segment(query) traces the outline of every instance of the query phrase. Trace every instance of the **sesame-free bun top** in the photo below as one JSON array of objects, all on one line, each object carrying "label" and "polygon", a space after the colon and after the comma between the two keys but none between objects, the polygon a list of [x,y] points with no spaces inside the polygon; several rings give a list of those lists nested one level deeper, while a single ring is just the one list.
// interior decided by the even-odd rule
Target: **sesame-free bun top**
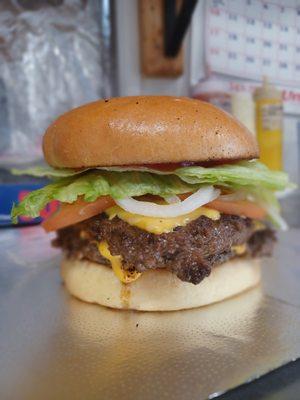
[{"label": "sesame-free bun top", "polygon": [[225,112],[208,103],[183,97],[157,96],[134,96],[108,99],[93,102],[74,109],[58,117],[47,129],[43,141],[43,149],[46,161],[53,167],[77,168],[86,167],[142,164],[173,163],[188,161],[200,162],[215,161],[224,161],[258,158],[258,146],[253,134],[237,120]]}]

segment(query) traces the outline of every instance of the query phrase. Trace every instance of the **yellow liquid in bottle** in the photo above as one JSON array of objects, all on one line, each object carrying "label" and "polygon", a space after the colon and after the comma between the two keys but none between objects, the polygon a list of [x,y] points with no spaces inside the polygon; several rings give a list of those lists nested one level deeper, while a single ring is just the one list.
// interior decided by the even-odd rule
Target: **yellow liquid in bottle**
[{"label": "yellow liquid in bottle", "polygon": [[258,141],[260,149],[260,160],[271,169],[276,170],[281,170],[283,166],[282,155],[282,104],[280,100],[276,99],[268,99],[258,99],[256,102],[256,128]]}]

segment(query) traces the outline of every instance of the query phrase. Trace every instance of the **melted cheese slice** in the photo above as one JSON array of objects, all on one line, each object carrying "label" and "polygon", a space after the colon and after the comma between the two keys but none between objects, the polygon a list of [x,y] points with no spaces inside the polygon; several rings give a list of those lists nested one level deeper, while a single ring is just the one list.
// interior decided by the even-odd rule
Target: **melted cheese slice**
[{"label": "melted cheese slice", "polygon": [[211,209],[206,207],[200,207],[194,211],[188,214],[173,218],[161,218],[147,217],[136,214],[130,213],[117,206],[115,206],[106,210],[105,212],[108,216],[110,220],[117,216],[124,221],[131,225],[154,234],[159,234],[171,232],[175,228],[179,226],[184,226],[201,216],[205,216],[213,220],[218,220],[220,217],[220,213],[216,210]]},{"label": "melted cheese slice", "polygon": [[256,220],[253,221],[254,227],[254,231],[258,231],[266,229],[266,225],[263,222]]},{"label": "melted cheese slice", "polygon": [[[237,256],[243,255],[247,250],[247,246],[245,242],[244,244],[240,245],[236,245],[231,247],[231,250],[235,252]],[[253,223],[254,228],[254,232],[262,230],[266,228],[265,224],[260,221],[254,220]]]},{"label": "melted cheese slice", "polygon": [[231,248],[236,254],[237,255],[241,255],[245,253],[247,249],[246,244],[244,244],[240,245],[232,246]]},{"label": "melted cheese slice", "polygon": [[105,258],[109,260],[111,264],[111,266],[115,274],[121,282],[125,283],[129,283],[134,281],[138,279],[141,275],[142,274],[136,271],[132,272],[127,270],[122,269],[122,258],[120,255],[116,256],[111,255],[106,241],[103,241],[98,244],[98,249],[101,255]]}]

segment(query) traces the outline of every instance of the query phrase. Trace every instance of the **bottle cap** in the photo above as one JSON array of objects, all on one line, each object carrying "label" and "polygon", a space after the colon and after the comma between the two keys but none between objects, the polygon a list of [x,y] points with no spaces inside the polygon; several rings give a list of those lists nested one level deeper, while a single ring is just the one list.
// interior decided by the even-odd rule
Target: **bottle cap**
[{"label": "bottle cap", "polygon": [[262,86],[255,89],[254,94],[254,99],[257,100],[263,99],[265,98],[282,100],[282,94],[280,90],[279,90],[274,86],[269,83],[268,78],[264,75]]},{"label": "bottle cap", "polygon": [[193,93],[194,95],[207,93],[207,94],[216,92],[228,94],[229,96],[229,86],[228,82],[214,78],[211,78],[200,81],[194,88]]}]

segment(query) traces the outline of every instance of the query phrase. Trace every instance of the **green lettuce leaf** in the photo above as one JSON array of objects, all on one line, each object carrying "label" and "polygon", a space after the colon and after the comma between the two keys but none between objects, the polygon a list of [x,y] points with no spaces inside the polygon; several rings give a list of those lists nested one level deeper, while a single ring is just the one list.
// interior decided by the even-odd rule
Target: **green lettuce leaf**
[{"label": "green lettuce leaf", "polygon": [[74,175],[82,174],[88,171],[95,171],[99,170],[113,172],[132,172],[132,171],[153,173],[157,175],[168,175],[173,174],[173,172],[161,171],[142,166],[132,166],[100,167],[88,168],[82,169],[60,168],[53,168],[49,166],[38,166],[25,169],[17,169],[15,168],[11,169],[11,174],[20,176],[23,175],[28,175],[36,177],[46,177],[52,179],[67,177],[76,176]]},{"label": "green lettuce leaf", "polygon": [[18,169],[14,168],[10,170],[13,175],[27,175],[35,177],[45,177],[53,179],[57,178],[61,178],[74,176],[85,172],[89,169],[78,170],[72,169],[57,169],[47,166],[35,166],[37,167],[33,167],[25,169]]},{"label": "green lettuce leaf", "polygon": [[189,184],[184,182],[174,175],[163,176],[140,172],[129,172],[123,173],[103,171],[99,172],[92,171],[81,175],[67,178],[62,178],[42,188],[28,194],[18,205],[14,206],[11,213],[13,221],[17,223],[17,217],[23,215],[29,216],[33,218],[39,216],[40,211],[52,200],[58,200],[65,203],[73,203],[80,195],[88,202],[95,201],[99,196],[109,195],[116,199],[123,198],[129,196],[140,196],[146,194],[158,195],[163,197],[195,191],[200,185]]},{"label": "green lettuce leaf", "polygon": [[176,170],[176,175],[186,182],[194,184],[200,182],[203,184],[218,185],[232,187],[238,187],[251,186],[255,187],[260,186],[264,188],[276,191],[284,190],[285,188],[293,186],[288,180],[288,176],[285,172],[269,170],[265,165],[257,161],[244,161],[234,164],[222,165],[210,168],[198,167],[189,167],[181,168]]},{"label": "green lettuce leaf", "polygon": [[11,211],[11,215],[13,223],[17,223],[17,217],[25,215],[34,218],[39,216],[41,210],[51,201],[56,199],[60,192],[62,190],[67,187],[67,185],[72,182],[65,179],[61,179],[60,181],[47,185],[44,187],[31,192],[17,205],[14,204]]},{"label": "green lettuce leaf", "polygon": [[[132,166],[128,167],[104,167],[90,168],[78,170],[72,169],[57,169],[49,167],[42,167],[42,166],[21,170],[13,169],[12,173],[16,175],[29,175],[37,177],[46,177],[54,179],[59,178],[72,177],[90,172],[102,171],[123,173],[136,172],[167,176],[168,175],[176,175],[183,181],[190,184],[206,184],[232,187],[253,186],[261,186],[268,189],[278,191],[283,190],[288,187],[296,187],[288,181],[288,176],[285,172],[279,171],[273,171],[269,169],[263,164],[257,161],[242,161],[237,163],[217,166],[208,168],[207,167],[193,166],[180,168],[173,171],[160,171],[145,167],[136,167]],[[125,174],[125,181],[128,176]]]},{"label": "green lettuce leaf", "polygon": [[287,224],[283,219],[280,214],[280,204],[276,196],[275,192],[261,187],[243,187],[243,188],[236,190],[233,195],[230,195],[235,201],[234,196],[238,200],[248,200],[253,202],[259,205],[267,211],[267,219],[276,227],[285,230],[287,229]]},{"label": "green lettuce leaf", "polygon": [[224,187],[234,191],[243,190],[250,197],[273,214],[272,221],[279,220],[279,206],[274,193],[295,186],[290,183],[286,173],[278,171],[272,171],[257,161],[243,161],[238,163],[211,167],[205,167],[195,166],[179,168],[171,172],[162,172],[144,167],[105,167],[80,170],[68,169],[56,169],[48,167],[39,167],[21,171],[12,171],[17,174],[28,174],[40,177],[52,178],[54,182],[27,195],[21,203],[13,207],[12,218],[16,222],[18,216],[25,215],[32,217],[37,217],[46,204],[53,200],[69,203],[76,201],[79,196],[90,202],[104,195],[109,195],[116,199],[151,194],[163,197],[195,191],[203,185],[214,185]]},{"label": "green lettuce leaf", "polygon": [[268,219],[274,226],[283,230],[287,230],[288,226],[284,219],[282,218],[280,210],[281,209],[279,201],[276,197],[275,193],[267,189],[259,187],[261,188],[254,188],[248,189],[248,199],[253,201],[260,206],[266,210],[268,215]]}]

